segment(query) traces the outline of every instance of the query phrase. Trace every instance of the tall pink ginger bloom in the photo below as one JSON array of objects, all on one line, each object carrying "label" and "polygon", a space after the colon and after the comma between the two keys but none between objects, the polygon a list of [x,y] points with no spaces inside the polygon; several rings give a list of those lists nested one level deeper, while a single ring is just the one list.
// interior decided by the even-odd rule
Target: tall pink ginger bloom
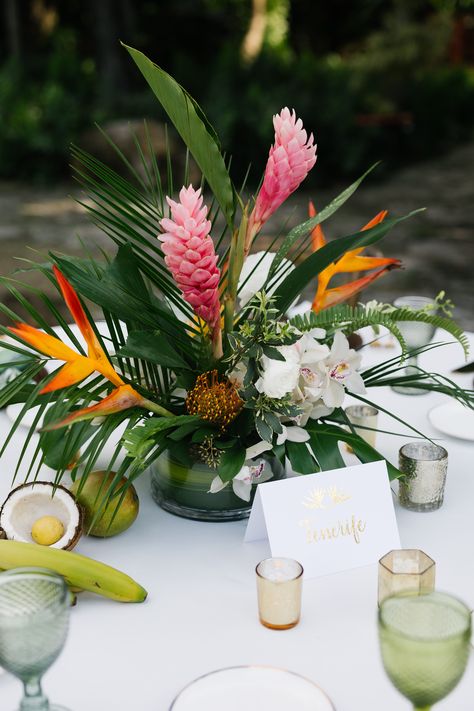
[{"label": "tall pink ginger bloom", "polygon": [[165,257],[165,262],[182,292],[185,299],[193,308],[196,314],[206,322],[213,332],[214,341],[220,337],[220,305],[218,291],[220,276],[214,245],[210,235],[211,223],[207,218],[208,207],[202,205],[201,189],[195,190],[191,185],[187,188],[183,187],[179,194],[179,202],[166,198],[171,210],[172,219],[164,218],[159,222],[164,232],[159,235]]},{"label": "tall pink ginger bloom", "polygon": [[270,149],[263,182],[257,197],[255,205],[249,220],[246,238],[245,250],[247,254],[253,239],[262,226],[279,207],[298,187],[305,178],[316,162],[316,147],[312,133],[309,138],[301,120],[297,118],[295,112],[285,107],[281,112],[273,117],[275,132],[274,144]]}]

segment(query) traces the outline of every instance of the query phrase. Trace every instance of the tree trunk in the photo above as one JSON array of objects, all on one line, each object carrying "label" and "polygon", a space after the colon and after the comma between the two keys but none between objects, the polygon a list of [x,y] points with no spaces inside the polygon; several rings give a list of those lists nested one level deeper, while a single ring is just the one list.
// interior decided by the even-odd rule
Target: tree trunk
[{"label": "tree trunk", "polygon": [[241,54],[243,61],[249,64],[253,62],[258,56],[262,50],[267,22],[267,0],[252,0],[252,15],[249,27],[243,41],[241,49]]}]

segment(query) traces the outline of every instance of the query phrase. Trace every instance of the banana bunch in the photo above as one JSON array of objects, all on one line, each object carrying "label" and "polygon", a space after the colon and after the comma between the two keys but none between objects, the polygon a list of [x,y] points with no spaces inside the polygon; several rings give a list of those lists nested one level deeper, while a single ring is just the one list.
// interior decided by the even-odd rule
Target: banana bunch
[{"label": "banana bunch", "polygon": [[19,567],[40,567],[54,571],[63,577],[70,588],[89,591],[108,598],[122,602],[143,602],[147,596],[147,591],[130,577],[120,571],[100,562],[82,555],[65,550],[52,548],[31,543],[26,543],[10,540],[0,540],[0,569],[11,569]]}]

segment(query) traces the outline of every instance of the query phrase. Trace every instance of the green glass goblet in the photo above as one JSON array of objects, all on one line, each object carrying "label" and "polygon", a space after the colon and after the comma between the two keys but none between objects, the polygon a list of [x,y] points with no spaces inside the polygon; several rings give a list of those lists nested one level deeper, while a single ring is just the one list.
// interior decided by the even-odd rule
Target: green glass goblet
[{"label": "green glass goblet", "polygon": [[387,674],[396,688],[413,703],[415,711],[429,711],[432,705],[444,698],[454,689],[464,674],[470,651],[471,625],[471,613],[464,604],[452,596],[443,593],[434,592],[427,594],[402,594],[386,598],[380,606],[378,619],[380,644],[383,663]]},{"label": "green glass goblet", "polygon": [[24,695],[18,711],[69,711],[63,707],[49,704],[41,689],[41,677],[56,659],[61,651],[67,635],[71,596],[67,586],[62,578],[49,571],[36,568],[5,572],[0,574],[0,665],[21,680],[24,685]]}]

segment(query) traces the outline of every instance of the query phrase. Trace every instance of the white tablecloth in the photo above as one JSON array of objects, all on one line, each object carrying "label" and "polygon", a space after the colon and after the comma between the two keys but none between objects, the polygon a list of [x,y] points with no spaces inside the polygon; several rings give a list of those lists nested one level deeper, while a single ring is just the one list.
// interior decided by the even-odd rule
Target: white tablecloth
[{"label": "white tablecloth", "polygon": [[[267,630],[258,623],[254,571],[256,563],[270,553],[266,542],[243,544],[246,522],[218,523],[190,522],[159,510],[149,495],[149,478],[145,473],[138,485],[141,506],[138,520],[128,532],[109,540],[83,538],[76,550],[124,570],[146,587],[150,594],[146,603],[126,605],[81,593],[78,604],[72,611],[70,632],[65,649],[44,679],[45,691],[53,701],[66,705],[73,711],[167,711],[176,693],[193,678],[215,669],[234,665],[263,664],[291,669],[317,682],[331,697],[338,711],[396,711],[410,707],[386,678],[379,656],[376,621],[377,565],[304,582],[302,621],[295,629],[283,632]],[[433,513],[413,513],[395,506],[403,547],[421,548],[437,561],[437,588],[456,594],[474,608],[474,443],[447,438],[442,440],[450,455],[445,504]],[[400,396],[386,389],[372,390],[369,396],[405,418],[428,435],[439,437],[428,422],[427,411],[445,399],[435,394],[418,397]],[[472,711],[474,694],[474,666],[471,660],[463,680],[451,695],[436,706],[437,711]],[[460,346],[450,346],[424,354],[422,365],[446,373],[463,362]],[[24,432],[18,432],[1,462],[0,495],[3,501],[10,488],[11,476]],[[8,674],[0,675],[0,711],[16,708],[21,694],[20,683]],[[395,463],[398,449],[407,438],[378,435],[378,448]],[[391,350],[368,348],[365,363],[395,353]],[[379,424],[382,428],[400,432],[402,427],[382,414]],[[4,436],[9,426],[5,413],[0,413],[0,431]],[[457,382],[470,387],[473,375],[457,376]]]}]

